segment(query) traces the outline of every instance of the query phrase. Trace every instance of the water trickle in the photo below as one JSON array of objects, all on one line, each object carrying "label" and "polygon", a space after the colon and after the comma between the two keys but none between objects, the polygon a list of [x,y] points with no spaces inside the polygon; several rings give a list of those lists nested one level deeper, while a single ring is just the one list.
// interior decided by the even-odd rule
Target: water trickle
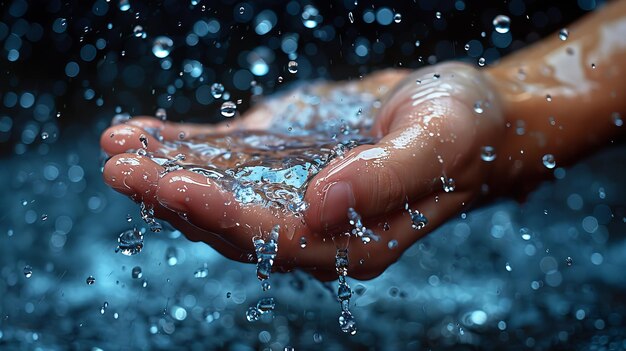
[{"label": "water trickle", "polygon": [[168,56],[172,50],[174,44],[172,40],[168,37],[164,36],[159,36],[153,40],[152,53],[158,58],[164,58]]},{"label": "water trickle", "polygon": [[270,232],[266,241],[262,238],[258,237],[254,238],[253,242],[256,254],[257,264],[257,277],[260,281],[264,281],[268,279],[270,275],[274,260],[278,252],[278,243],[280,228],[277,224]]},{"label": "water trickle", "polygon": [[143,241],[144,241],[143,235],[137,228],[133,228],[125,231],[121,233],[118,237],[118,246],[115,252],[121,252],[123,255],[130,256],[138,254],[142,250],[144,245]]},{"label": "water trickle", "polygon": [[229,118],[234,117],[237,111],[237,107],[235,103],[231,101],[226,101],[222,103],[220,110],[222,116]]},{"label": "water trickle", "polygon": [[495,160],[496,156],[495,149],[491,146],[485,146],[481,148],[481,158],[483,161],[490,162],[494,160]]},{"label": "water trickle", "polygon": [[349,222],[353,227],[350,233],[360,238],[365,245],[373,240],[378,242],[381,238],[370,229],[365,227],[362,222],[361,216],[352,208],[348,208],[348,214]]},{"label": "water trickle", "polygon": [[493,19],[492,23],[496,32],[501,33],[501,34],[508,33],[510,29],[510,19],[508,16],[504,15],[498,15]]},{"label": "water trickle", "polygon": [[338,283],[337,297],[340,302],[342,312],[339,317],[339,324],[342,331],[351,335],[355,335],[357,331],[357,327],[356,322],[349,309],[350,299],[352,295],[352,291],[346,280],[348,272],[349,261],[347,248],[342,248],[338,247],[336,252],[335,263],[336,271],[338,275]]}]

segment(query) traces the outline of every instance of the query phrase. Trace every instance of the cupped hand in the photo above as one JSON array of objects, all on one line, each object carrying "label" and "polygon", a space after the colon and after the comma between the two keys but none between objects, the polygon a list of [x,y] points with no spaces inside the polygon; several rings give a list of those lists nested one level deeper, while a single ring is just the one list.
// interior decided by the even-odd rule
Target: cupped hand
[{"label": "cupped hand", "polygon": [[[358,146],[332,161],[309,181],[305,196],[308,207],[301,217],[274,207],[251,203],[242,203],[214,177],[185,169],[168,169],[169,163],[155,162],[155,155],[172,158],[183,150],[185,161],[203,159],[196,149],[171,147],[178,140],[200,136],[236,149],[229,134],[243,130],[271,130],[289,108],[303,109],[307,106],[294,106],[293,97],[299,90],[259,104],[248,113],[231,121],[214,126],[165,122],[151,117],[136,117],[106,130],[101,137],[101,146],[111,157],[105,165],[104,178],[111,187],[154,210],[154,215],[169,222],[193,241],[203,241],[231,259],[254,263],[253,238],[269,232],[277,223],[281,228],[274,268],[278,270],[303,269],[324,280],[336,278],[335,255],[338,243],[332,239],[350,231],[348,209],[353,208],[362,216],[364,225],[378,234],[380,240],[365,244],[355,236],[349,237],[349,275],[359,279],[369,279],[380,274],[417,240],[440,225],[478,196],[490,179],[490,155],[483,155],[486,147],[496,150],[503,142],[504,121],[497,96],[482,73],[467,65],[451,63],[432,66],[414,72],[389,70],[373,74],[357,82],[318,85],[313,89],[322,95],[326,89],[343,89],[348,93],[367,92],[383,101],[368,132],[378,141],[374,144]],[[429,221],[422,229],[415,229],[410,216],[418,210]],[[237,160],[222,158],[215,163],[224,169],[246,157],[246,152]],[[310,122],[318,124],[327,116],[318,113]],[[340,245],[346,245],[345,237]]]}]

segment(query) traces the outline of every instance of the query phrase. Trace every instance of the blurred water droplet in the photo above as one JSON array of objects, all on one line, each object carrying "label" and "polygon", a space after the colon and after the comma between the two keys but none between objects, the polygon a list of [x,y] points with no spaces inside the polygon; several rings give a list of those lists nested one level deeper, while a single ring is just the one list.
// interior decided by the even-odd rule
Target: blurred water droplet
[{"label": "blurred water droplet", "polygon": [[552,100],[552,98],[550,94],[547,94],[546,96],[546,100],[547,102],[551,102]]},{"label": "blurred water droplet", "polygon": [[119,0],[119,9],[122,11],[128,11],[130,8],[130,4],[129,0]]},{"label": "blurred water droplet", "polygon": [[231,101],[225,101],[221,106],[220,110],[221,114],[225,117],[230,118],[234,116],[237,110],[237,107],[235,103]]},{"label": "blurred water droplet", "polygon": [[223,94],[225,89],[223,85],[220,83],[213,83],[210,88],[211,94],[215,99],[217,99],[221,98]]},{"label": "blurred water droplet", "polygon": [[478,60],[478,64],[481,68],[482,67],[485,65],[485,61],[486,62],[484,57],[480,57]]},{"label": "blurred water droplet", "polygon": [[91,285],[95,284],[96,279],[92,276],[88,276],[90,277],[87,277],[86,281],[87,285]]},{"label": "blurred water droplet", "polygon": [[510,262],[506,262],[505,267],[505,269],[509,272],[513,271],[512,270],[512,268],[510,264],[508,263]]},{"label": "blurred water droplet", "polygon": [[400,23],[402,19],[402,15],[400,13],[396,13],[393,18],[395,23]]},{"label": "blurred water droplet", "polygon": [[573,259],[569,256],[568,256],[565,261],[567,266],[572,266],[573,262]]},{"label": "blurred water droplet", "polygon": [[620,114],[621,113],[615,112],[613,113],[612,114],[612,119],[614,124],[619,127],[623,126],[624,123],[622,118]]},{"label": "blurred water droplet", "polygon": [[354,19],[353,14],[352,12],[349,12],[348,16],[350,23],[354,23]]},{"label": "blurred water droplet", "polygon": [[100,310],[100,312],[103,316],[106,311],[109,305],[109,303],[105,301],[102,306]]},{"label": "blurred water droplet", "polygon": [[197,278],[206,278],[208,275],[209,273],[208,266],[205,262],[205,264],[194,272],[194,277]]},{"label": "blurred water droplet", "polygon": [[33,272],[33,270],[31,266],[30,265],[26,265],[23,270],[24,275],[26,278],[30,278],[32,276]]},{"label": "blurred water droplet", "polygon": [[568,39],[569,35],[569,32],[567,28],[564,28],[560,30],[558,35],[560,40],[564,41]]},{"label": "blurred water droplet", "polygon": [[504,15],[498,15],[493,19],[492,23],[496,32],[501,33],[501,34],[508,33],[510,29],[510,19],[508,16]]},{"label": "blurred water droplet", "polygon": [[155,117],[163,121],[165,121],[167,118],[167,113],[165,109],[163,108],[158,108],[155,113]]},{"label": "blurred water droplet", "polygon": [[298,63],[295,61],[290,61],[288,64],[288,71],[293,74],[297,73],[298,69]]},{"label": "blurred water droplet", "polygon": [[175,266],[178,262],[177,249],[171,246],[166,249],[165,255],[165,259],[168,265],[171,266]]},{"label": "blurred water droplet", "polygon": [[118,237],[118,246],[115,252],[121,252],[123,255],[130,256],[138,254],[143,248],[143,235],[140,231],[135,228],[124,231]]},{"label": "blurred water droplet", "polygon": [[551,154],[547,154],[543,156],[542,159],[543,164],[546,168],[551,169],[555,168],[556,164],[554,156]]},{"label": "blurred water droplet", "polygon": [[146,38],[147,35],[146,34],[144,31],[142,26],[140,25],[138,25],[134,27],[133,31],[133,35],[138,38]]},{"label": "blurred water droplet", "polygon": [[416,40],[415,43],[415,47],[419,47],[421,44],[420,40]]},{"label": "blurred water droplet", "polygon": [[494,160],[495,160],[496,156],[495,149],[491,146],[485,146],[481,148],[481,158],[483,161],[490,162]]},{"label": "blurred water droplet", "polygon": [[435,13],[435,16],[437,19],[441,19],[442,17],[442,13],[438,11]]},{"label": "blurred water droplet", "polygon": [[42,221],[46,221],[48,219],[48,215],[46,214],[42,214],[41,219]]},{"label": "blurred water droplet", "polygon": [[531,239],[532,235],[531,230],[525,227],[521,227],[519,232],[523,240],[527,241]]},{"label": "blurred water droplet", "polygon": [[395,240],[390,240],[388,243],[388,247],[389,249],[393,249],[397,248],[398,244],[398,241],[394,239]]},{"label": "blurred water droplet", "polygon": [[49,138],[49,134],[46,132],[42,132],[41,135],[42,140],[45,140]]},{"label": "blurred water droplet", "polygon": [[245,9],[242,5],[239,9],[239,14],[242,15],[244,14],[245,10]]},{"label": "blurred water droplet", "polygon": [[479,100],[475,102],[473,106],[474,111],[478,114],[482,114],[484,112],[483,103],[481,100]]},{"label": "blurred water droplet", "polygon": [[306,28],[312,29],[315,28],[322,22],[323,18],[319,13],[318,9],[310,5],[306,5],[303,10],[301,16],[302,22]]},{"label": "blurred water droplet", "polygon": [[168,37],[164,36],[160,36],[155,38],[153,42],[152,51],[154,55],[158,58],[163,58],[168,57],[173,47],[173,40]]},{"label": "blurred water droplet", "polygon": [[227,292],[226,295],[227,298],[231,298],[232,294],[231,292]]},{"label": "blurred water droplet", "polygon": [[138,279],[142,278],[143,274],[142,269],[140,266],[136,266],[132,268],[131,275],[132,279]]}]

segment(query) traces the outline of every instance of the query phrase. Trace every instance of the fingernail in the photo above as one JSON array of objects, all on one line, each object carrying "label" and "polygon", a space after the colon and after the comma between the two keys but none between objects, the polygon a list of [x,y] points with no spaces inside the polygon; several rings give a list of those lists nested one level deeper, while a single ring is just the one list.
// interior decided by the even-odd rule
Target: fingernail
[{"label": "fingernail", "polygon": [[349,183],[341,181],[330,185],[325,195],[322,206],[321,218],[320,219],[322,223],[328,226],[332,226],[338,224],[343,220],[347,220],[347,209],[355,206],[355,200],[351,185]]}]

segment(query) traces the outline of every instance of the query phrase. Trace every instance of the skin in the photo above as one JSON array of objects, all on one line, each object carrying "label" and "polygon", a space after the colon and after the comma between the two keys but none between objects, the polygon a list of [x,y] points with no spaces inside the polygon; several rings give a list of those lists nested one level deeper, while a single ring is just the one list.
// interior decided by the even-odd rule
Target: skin
[{"label": "skin", "polygon": [[[543,165],[542,156],[553,154],[558,167],[572,164],[585,155],[622,137],[626,127],[617,127],[613,120],[615,113],[626,117],[626,71],[626,1],[612,2],[569,28],[569,38],[564,42],[555,34],[537,44],[513,54],[494,66],[482,69],[459,63],[444,63],[414,71],[390,70],[374,73],[357,83],[358,88],[380,96],[383,102],[370,133],[380,140],[375,144],[356,147],[324,168],[309,184],[305,198],[310,205],[301,219],[274,209],[241,204],[209,178],[186,170],[173,171],[161,177],[162,168],[147,157],[127,152],[141,148],[140,135],[148,138],[148,151],[158,151],[163,145],[147,133],[145,129],[158,128],[165,140],[177,140],[182,131],[186,138],[207,134],[226,134],[238,130],[261,130],[269,128],[277,110],[290,103],[289,93],[271,102],[262,102],[245,115],[228,124],[213,126],[165,122],[149,117],[136,117],[123,124],[110,127],[102,135],[101,146],[111,157],[104,168],[104,179],[114,190],[154,207],[156,217],[166,220],[192,240],[205,242],[229,258],[249,263],[253,251],[252,238],[280,223],[279,253],[273,268],[283,271],[300,268],[323,280],[336,279],[334,260],[337,244],[349,247],[349,275],[359,279],[370,279],[380,274],[416,241],[471,204],[498,196],[523,196],[538,182],[551,176],[553,171]],[[357,238],[338,235],[349,229],[347,210],[355,207],[366,226],[382,236],[382,240],[365,245]],[[405,207],[407,203],[428,217],[428,226],[414,230]],[[480,157],[483,146],[494,147],[496,155],[495,161],[487,162]],[[441,176],[454,179],[455,190],[447,193],[442,186]],[[390,240],[397,240],[397,248],[389,249],[387,245]],[[306,237],[307,248],[300,248],[300,237]],[[382,223],[389,224],[389,230],[382,230]],[[515,132],[523,124],[524,134]],[[335,88],[347,83],[333,83]]]}]

